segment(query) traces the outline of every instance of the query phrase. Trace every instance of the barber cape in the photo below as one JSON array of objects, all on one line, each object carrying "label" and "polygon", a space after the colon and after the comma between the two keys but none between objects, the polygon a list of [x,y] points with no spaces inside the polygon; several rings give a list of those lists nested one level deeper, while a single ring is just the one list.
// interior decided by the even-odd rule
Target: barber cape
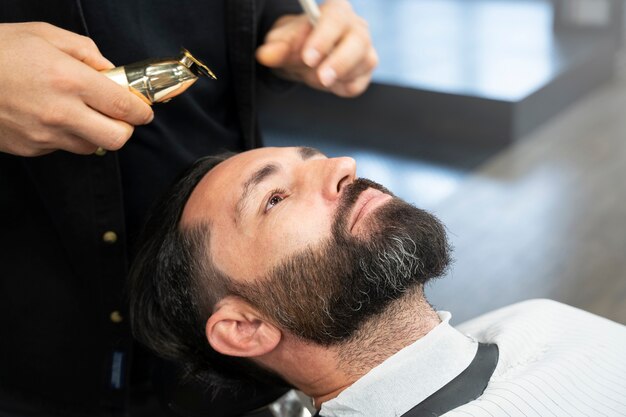
[{"label": "barber cape", "polygon": [[[408,417],[444,415],[448,417],[542,416],[626,416],[626,327],[619,324],[572,307],[548,300],[531,300],[497,310],[453,328],[449,323],[450,313],[438,312],[442,322],[425,336],[398,352],[376,367],[335,398],[324,403],[318,415],[325,417]],[[498,346],[497,365],[484,382],[476,372],[468,374],[479,376],[467,378],[468,373],[476,364],[479,343]],[[472,385],[486,386],[482,394],[473,392]]]}]

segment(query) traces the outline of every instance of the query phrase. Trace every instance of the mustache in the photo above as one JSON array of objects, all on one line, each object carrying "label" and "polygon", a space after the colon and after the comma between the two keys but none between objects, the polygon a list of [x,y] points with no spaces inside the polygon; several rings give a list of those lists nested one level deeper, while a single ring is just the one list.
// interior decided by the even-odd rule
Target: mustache
[{"label": "mustache", "polygon": [[396,197],[393,193],[385,187],[380,184],[368,179],[362,178],[358,178],[351,183],[345,186],[344,186],[334,221],[336,230],[346,225],[348,216],[362,192],[370,188],[375,189],[391,196]]}]

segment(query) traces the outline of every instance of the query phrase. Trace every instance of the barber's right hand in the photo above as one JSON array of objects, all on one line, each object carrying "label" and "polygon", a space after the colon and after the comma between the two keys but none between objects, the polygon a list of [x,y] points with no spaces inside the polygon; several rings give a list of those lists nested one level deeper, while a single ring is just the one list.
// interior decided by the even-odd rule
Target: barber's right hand
[{"label": "barber's right hand", "polygon": [[99,147],[109,150],[116,150],[122,147],[130,137],[135,126],[149,123],[153,118],[152,108],[126,89],[104,76],[98,71],[112,68],[113,64],[101,55],[94,42],[88,38],[45,23],[26,23],[0,24],[0,152],[24,156],[39,156],[59,149],[79,154],[91,154]]}]

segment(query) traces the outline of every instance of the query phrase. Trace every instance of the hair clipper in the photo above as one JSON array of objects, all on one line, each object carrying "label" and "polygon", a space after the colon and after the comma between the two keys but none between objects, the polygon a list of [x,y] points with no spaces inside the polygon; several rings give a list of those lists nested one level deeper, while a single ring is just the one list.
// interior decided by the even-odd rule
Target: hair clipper
[{"label": "hair clipper", "polygon": [[148,104],[165,102],[182,93],[194,83],[201,76],[217,79],[215,75],[204,63],[192,56],[190,52],[183,48],[180,58],[152,59],[114,68],[102,72],[108,77],[120,85],[127,88]]}]

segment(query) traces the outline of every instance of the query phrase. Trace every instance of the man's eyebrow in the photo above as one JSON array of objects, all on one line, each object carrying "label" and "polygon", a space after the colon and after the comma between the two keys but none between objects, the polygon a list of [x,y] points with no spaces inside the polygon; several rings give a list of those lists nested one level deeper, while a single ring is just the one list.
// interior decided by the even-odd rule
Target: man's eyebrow
[{"label": "man's eyebrow", "polygon": [[319,155],[323,155],[323,153],[317,149],[316,148],[308,147],[298,147],[298,152],[302,160],[306,160],[311,158],[311,157]]},{"label": "man's eyebrow", "polygon": [[247,199],[248,199],[254,187],[255,187],[262,182],[268,177],[276,173],[279,169],[278,164],[270,163],[263,166],[250,175],[250,177],[244,182],[242,193],[236,205],[235,212],[235,223],[238,223],[238,219],[240,218]]}]

